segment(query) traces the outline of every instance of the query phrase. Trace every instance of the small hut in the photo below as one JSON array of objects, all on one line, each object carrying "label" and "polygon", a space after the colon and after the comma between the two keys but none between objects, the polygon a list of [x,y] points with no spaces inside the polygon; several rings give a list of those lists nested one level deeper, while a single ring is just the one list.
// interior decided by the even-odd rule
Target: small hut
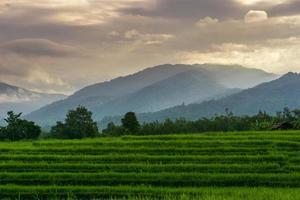
[{"label": "small hut", "polygon": [[293,129],[293,124],[289,122],[282,122],[275,124],[272,128],[272,130],[288,130]]}]

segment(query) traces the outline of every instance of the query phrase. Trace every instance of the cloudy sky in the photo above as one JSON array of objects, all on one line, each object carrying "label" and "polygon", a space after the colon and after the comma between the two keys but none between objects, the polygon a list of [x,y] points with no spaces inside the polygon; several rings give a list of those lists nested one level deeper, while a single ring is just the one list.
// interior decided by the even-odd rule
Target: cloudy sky
[{"label": "cloudy sky", "polygon": [[131,73],[155,65],[167,63],[208,63],[239,64],[250,67],[260,68],[270,72],[281,73],[289,71],[300,71],[300,0],[295,0],[0,0],[0,80],[38,91],[49,92],[56,92],[69,94],[75,90],[89,84],[110,79],[114,77]]}]

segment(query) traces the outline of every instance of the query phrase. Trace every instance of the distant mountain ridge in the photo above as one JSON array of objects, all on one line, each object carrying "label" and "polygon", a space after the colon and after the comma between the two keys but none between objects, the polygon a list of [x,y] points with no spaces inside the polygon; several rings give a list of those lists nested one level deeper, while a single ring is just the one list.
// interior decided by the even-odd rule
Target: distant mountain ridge
[{"label": "distant mountain ridge", "polygon": [[107,104],[103,108],[99,108],[99,111],[104,115],[125,113],[129,110],[139,113],[140,112],[145,112],[158,111],[162,109],[182,104],[188,104],[192,103],[196,101],[201,101],[207,100],[216,96],[222,93],[228,89],[219,84],[213,79],[207,75],[205,70],[201,71],[190,70],[190,71],[181,72],[171,77],[146,87],[136,92],[118,99]]},{"label": "distant mountain ridge", "polygon": [[12,110],[16,112],[22,112],[26,114],[35,110],[41,107],[58,100],[65,98],[67,96],[60,94],[54,94],[40,93],[32,91],[19,87],[15,86],[2,82],[0,82],[0,115],[3,117],[8,111]]},{"label": "distant mountain ridge", "polygon": [[212,65],[207,64],[201,65],[171,65],[167,64],[146,69],[131,75],[114,79],[110,81],[92,85],[84,88],[78,91],[66,99],[44,107],[27,115],[26,118],[37,122],[43,125],[53,124],[58,120],[62,120],[67,112],[69,110],[79,105],[87,106],[94,114],[95,119],[100,121],[103,117],[107,116],[124,114],[125,112],[132,111],[139,113],[146,112],[152,112],[178,105],[183,103],[187,104],[195,102],[201,102],[205,100],[214,99],[231,92],[236,88],[240,87],[245,88],[251,87],[256,84],[274,79],[276,75],[265,72],[261,70],[241,67],[242,66]]},{"label": "distant mountain ridge", "polygon": [[280,76],[270,73],[268,73],[260,69],[252,68],[247,68],[240,65],[221,65],[207,64],[199,65],[195,64],[197,65],[192,65],[194,66],[203,68],[210,72],[215,79],[221,84],[228,88],[236,88],[245,89],[254,87],[261,83],[270,81],[275,79],[279,77]]},{"label": "distant mountain ridge", "polygon": [[[300,74],[294,73],[288,73],[275,80],[261,84],[253,88],[247,89],[240,92],[221,99],[208,101],[198,104],[182,105],[160,111],[159,112],[138,114],[140,120],[145,122],[154,121],[162,121],[167,118],[174,119],[183,117],[189,120],[195,120],[204,117],[211,117],[217,114],[224,114],[226,108],[233,112],[236,115],[251,115],[256,114],[259,110],[268,112],[266,113],[274,114],[286,107],[293,109],[300,109]],[[116,117],[117,118],[107,118],[102,122],[113,121],[118,122],[120,118]]]}]

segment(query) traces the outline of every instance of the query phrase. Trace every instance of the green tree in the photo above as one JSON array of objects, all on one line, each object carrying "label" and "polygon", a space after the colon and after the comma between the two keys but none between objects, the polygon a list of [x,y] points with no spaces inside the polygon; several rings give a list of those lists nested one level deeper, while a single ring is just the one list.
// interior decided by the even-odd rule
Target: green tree
[{"label": "green tree", "polygon": [[61,122],[57,122],[55,126],[52,127],[50,133],[50,137],[59,138],[64,138],[65,136],[65,124]]},{"label": "green tree", "polygon": [[19,121],[22,114],[23,113],[16,114],[12,111],[10,111],[6,114],[9,116],[5,119],[4,119],[8,125],[11,125],[17,123]]},{"label": "green tree", "polygon": [[121,121],[122,121],[122,126],[132,134],[135,134],[139,132],[140,126],[140,125],[134,112],[130,112],[126,113],[124,117]]},{"label": "green tree", "polygon": [[20,118],[22,114],[23,113],[16,114],[12,111],[11,111],[7,113],[8,117],[5,120],[7,124],[7,126],[5,127],[1,127],[0,131],[0,135],[1,139],[8,139],[14,141],[25,139],[36,139],[40,136],[41,132],[41,128],[38,126],[33,123],[35,122],[28,121]]},{"label": "green tree", "polygon": [[119,136],[124,135],[129,132],[124,128],[120,126],[116,126],[113,122],[110,122],[107,126],[107,128],[102,131],[102,134],[105,136]]},{"label": "green tree", "polygon": [[92,116],[92,112],[88,111],[87,108],[83,107],[84,106],[79,106],[74,110],[70,110],[67,115],[65,121],[65,123],[59,122],[57,122],[56,126],[52,127],[51,130],[51,134],[55,137],[63,138],[68,139],[78,139],[88,137],[96,137],[99,133],[97,125],[97,123],[93,121]]}]

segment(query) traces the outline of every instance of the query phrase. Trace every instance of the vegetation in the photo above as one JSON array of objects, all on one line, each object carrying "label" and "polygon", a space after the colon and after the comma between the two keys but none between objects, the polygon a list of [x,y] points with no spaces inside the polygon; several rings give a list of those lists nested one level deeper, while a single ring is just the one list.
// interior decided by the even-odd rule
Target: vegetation
[{"label": "vegetation", "polygon": [[56,126],[52,127],[51,130],[51,135],[58,138],[71,139],[79,139],[87,137],[95,137],[99,134],[98,130],[97,123],[93,121],[92,116],[92,112],[88,111],[85,107],[81,106],[79,106],[74,110],[70,110],[66,117],[65,121],[64,123],[60,122],[57,122]]},{"label": "vegetation", "polygon": [[[203,118],[196,121],[188,121],[182,118],[174,121],[167,119],[162,123],[156,122],[140,124],[134,112],[128,112],[122,119],[122,125],[118,126],[111,122],[102,132],[102,136],[140,135],[153,135],[157,134],[161,135],[165,134],[188,133],[211,132],[220,131],[224,132],[233,131],[255,131],[289,129],[297,130],[300,129],[300,110],[295,110],[291,111],[286,107],[282,112],[278,112],[276,116],[272,116],[260,111],[257,115],[251,116],[235,116],[227,110],[224,115],[217,115],[209,119],[207,118]],[[57,122],[57,124],[51,128],[49,135],[51,137],[63,139],[77,139],[100,136],[96,122],[92,118],[92,113],[87,108],[80,106],[73,110],[69,111],[64,122]],[[22,113],[16,114],[10,111],[6,120],[7,126],[5,127],[0,127],[0,138],[14,141],[25,139],[37,139],[41,133],[41,128],[32,122],[20,118]]]},{"label": "vegetation", "polygon": [[[158,122],[146,123],[139,125],[134,114],[134,113],[127,113],[122,121],[122,125],[118,126],[113,123],[112,122],[108,124],[107,129],[103,130],[103,134],[109,136],[114,136],[131,134],[140,135],[166,134],[183,133],[192,133],[222,131],[222,132],[235,131],[263,131],[275,129],[275,130],[286,129],[291,129],[296,130],[300,129],[300,110],[294,110],[292,111],[287,108],[285,108],[282,112],[278,112],[276,116],[272,116],[266,113],[261,111],[257,114],[253,116],[236,116],[232,113],[226,110],[224,115],[216,115],[210,119],[204,118],[194,121],[188,121],[183,118],[173,121],[167,118],[163,123]],[[126,123],[123,122],[126,117],[127,119],[129,114],[132,116],[133,120],[127,120]],[[127,126],[134,126],[135,128],[128,129]]]},{"label": "vegetation", "polygon": [[140,127],[140,125],[136,117],[135,113],[131,112],[127,112],[129,113],[126,113],[124,117],[121,121],[122,121],[122,125],[124,129],[130,133],[134,133],[139,131]]},{"label": "vegetation", "polygon": [[8,125],[4,127],[0,127],[0,138],[3,140],[8,140],[15,141],[25,139],[36,139],[40,136],[41,132],[41,128],[32,122],[25,120],[24,120],[20,118],[22,114],[23,113],[16,114],[11,111],[7,113],[8,117],[5,120],[7,124]]},{"label": "vegetation", "polygon": [[300,160],[299,156],[300,142],[300,131],[273,131],[271,132],[222,132],[195,134],[132,136],[92,138],[77,140],[48,140],[13,142],[15,143],[0,142],[0,194],[1,198],[14,199],[167,199],[250,199],[276,199],[295,199],[299,198],[300,176]]}]

